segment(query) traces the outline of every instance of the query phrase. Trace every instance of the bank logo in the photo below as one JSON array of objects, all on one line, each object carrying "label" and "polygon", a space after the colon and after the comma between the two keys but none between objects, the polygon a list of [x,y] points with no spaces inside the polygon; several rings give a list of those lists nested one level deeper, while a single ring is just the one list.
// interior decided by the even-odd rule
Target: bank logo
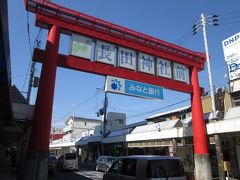
[{"label": "bank logo", "polygon": [[112,79],[114,80],[111,80],[111,86],[112,90],[116,91],[120,91],[122,86],[120,80],[116,79]]}]

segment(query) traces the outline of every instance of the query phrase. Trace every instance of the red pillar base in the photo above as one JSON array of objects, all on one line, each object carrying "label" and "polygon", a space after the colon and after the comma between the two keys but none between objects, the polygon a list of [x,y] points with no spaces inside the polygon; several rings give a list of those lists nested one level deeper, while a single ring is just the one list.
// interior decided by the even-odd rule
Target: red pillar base
[{"label": "red pillar base", "polygon": [[57,65],[60,34],[60,29],[55,25],[50,29],[46,46],[46,58],[43,64],[41,74],[38,92],[35,105],[33,121],[32,125],[28,151],[25,161],[23,169],[22,180],[47,180],[48,164],[47,164],[49,149],[49,139],[51,127],[52,113],[54,93],[55,82]]}]

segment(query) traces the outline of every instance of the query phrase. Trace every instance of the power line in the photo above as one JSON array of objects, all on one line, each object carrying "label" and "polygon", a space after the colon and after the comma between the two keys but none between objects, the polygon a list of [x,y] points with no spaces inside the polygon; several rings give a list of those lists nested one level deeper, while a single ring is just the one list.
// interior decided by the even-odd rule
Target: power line
[{"label": "power line", "polygon": [[173,104],[171,104],[167,106],[160,108],[150,111],[146,112],[131,116],[127,117],[127,119],[129,119],[144,115],[158,111],[171,107],[188,101],[191,99],[187,99]]},{"label": "power line", "polygon": [[193,27],[189,29],[187,33],[175,43],[179,45],[180,45],[180,46],[187,42],[188,41],[201,29],[201,25],[199,24],[200,20],[198,18],[194,23]]},{"label": "power line", "polygon": [[236,21],[235,22],[223,23],[218,24],[220,25],[227,25],[240,23],[240,21]]},{"label": "power line", "polygon": [[[79,106],[85,105],[93,99],[102,92],[101,90],[97,89],[97,91],[92,95],[84,100],[80,103],[71,108],[68,112],[58,119],[67,119],[65,118],[69,116],[70,116],[75,109],[81,107]],[[62,120],[58,120],[60,121]]]},{"label": "power line", "polygon": [[18,75],[12,76],[13,79],[16,78],[24,77],[30,74],[20,74],[22,75]]},{"label": "power line", "polygon": [[185,33],[182,37],[177,40],[175,44],[182,44],[180,43],[186,40],[184,39],[186,39],[190,36],[192,35],[192,29],[190,29],[186,32],[188,33]]},{"label": "power line", "polygon": [[220,17],[219,21],[223,21],[231,19],[240,18],[240,14],[239,16],[235,16],[224,18],[221,19],[221,16],[218,17]]},{"label": "power line", "polygon": [[219,16],[227,16],[231,14],[235,14],[240,13],[240,10],[235,11],[229,12],[227,13],[219,14]]}]

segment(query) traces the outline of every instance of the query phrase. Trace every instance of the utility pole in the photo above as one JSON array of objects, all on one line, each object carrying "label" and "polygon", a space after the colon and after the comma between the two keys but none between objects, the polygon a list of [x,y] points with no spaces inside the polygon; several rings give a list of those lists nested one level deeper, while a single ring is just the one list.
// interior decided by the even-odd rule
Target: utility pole
[{"label": "utility pole", "polygon": [[[108,91],[104,90],[104,100],[103,115],[103,127],[102,136],[102,140],[105,138],[106,132],[107,118],[107,111],[108,103],[107,92]],[[104,155],[104,147],[103,140],[102,143],[102,155]]]},{"label": "utility pole", "polygon": [[30,102],[31,90],[33,86],[34,82],[35,67],[36,63],[34,62],[32,62],[31,66],[30,75],[28,88],[27,95],[26,99],[29,104]]},{"label": "utility pole", "polygon": [[104,95],[105,93],[104,100],[104,108],[103,123],[103,133],[105,136],[106,132],[107,118],[107,112],[108,102],[107,93],[105,90]]},{"label": "utility pole", "polygon": [[209,55],[207,39],[206,28],[206,18],[203,13],[202,15],[201,13],[201,18],[203,34],[205,50],[206,54],[207,65],[209,82],[210,88],[210,92],[212,107],[213,119],[216,119],[216,108],[215,103],[214,90],[212,78],[211,69],[210,59]]},{"label": "utility pole", "polygon": [[[36,77],[34,76],[35,74],[35,70],[36,62],[33,61],[31,64],[30,75],[28,87],[26,100],[27,100],[28,103],[30,103],[30,101],[32,86],[33,88],[35,83]],[[39,32],[37,37],[34,42],[34,47],[36,48],[40,48],[41,44],[41,40],[39,39],[41,39],[42,29],[39,29]]]},{"label": "utility pole", "polygon": [[105,85],[104,89],[98,88],[96,89],[103,90],[104,90],[104,105],[102,109],[101,108],[97,114],[99,115],[97,116],[102,115],[103,115],[102,120],[102,135],[101,150],[101,154],[104,155],[104,148],[103,139],[105,138],[106,132],[107,118],[107,114],[108,100],[106,88],[106,77],[105,80]]},{"label": "utility pole", "polygon": [[72,119],[73,121],[72,126],[71,129],[72,127],[71,136],[71,142],[73,140],[74,130],[75,114],[76,105],[75,105],[73,111],[73,115]]},{"label": "utility pole", "polygon": [[[208,23],[204,14],[201,14],[201,24],[203,32],[204,44],[205,48],[206,56],[208,71],[208,75],[210,88],[210,92],[212,107],[212,119],[215,120],[217,119],[216,115],[216,111],[215,100],[213,83],[211,71],[211,67],[209,54],[208,47],[206,29],[206,24]],[[219,178],[220,180],[224,180],[225,178],[224,172],[223,169],[223,157],[222,153],[221,140],[218,134],[215,134],[214,136],[215,140],[216,156],[217,154],[218,168]],[[216,15],[214,16],[210,16],[213,17],[217,17]],[[218,24],[214,24],[212,25],[216,25]],[[214,20],[215,19],[211,20],[214,21]],[[217,21],[216,19],[215,21]]]}]

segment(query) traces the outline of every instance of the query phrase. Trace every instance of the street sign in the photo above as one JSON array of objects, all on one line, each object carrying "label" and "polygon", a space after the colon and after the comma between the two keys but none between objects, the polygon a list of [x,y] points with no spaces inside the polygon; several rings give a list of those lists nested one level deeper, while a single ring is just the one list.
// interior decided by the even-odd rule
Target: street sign
[{"label": "street sign", "polygon": [[105,91],[116,93],[129,95],[139,97],[151,99],[158,99],[162,100],[163,98],[163,88],[161,87],[148,84],[130,80],[116,77],[111,76],[107,76],[106,83]]}]

